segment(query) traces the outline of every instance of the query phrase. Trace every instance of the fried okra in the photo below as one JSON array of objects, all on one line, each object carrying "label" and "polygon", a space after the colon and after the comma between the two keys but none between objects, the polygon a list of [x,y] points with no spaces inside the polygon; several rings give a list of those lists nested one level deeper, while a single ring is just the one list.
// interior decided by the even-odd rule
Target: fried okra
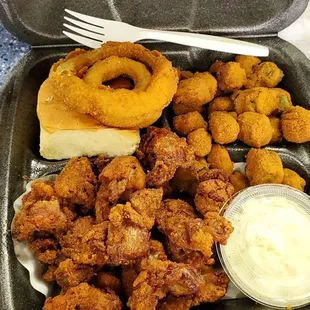
[{"label": "fried okra", "polygon": [[242,173],[238,171],[234,171],[230,176],[230,181],[232,184],[234,188],[234,192],[236,193],[250,186],[247,177]]},{"label": "fried okra", "polygon": [[207,129],[207,122],[205,121],[200,113],[196,111],[192,112],[176,116],[173,119],[173,126],[176,132],[181,135],[186,136],[193,131],[194,131],[199,128]]},{"label": "fried okra", "polygon": [[196,111],[200,112],[203,105],[209,102],[214,98],[217,88],[217,82],[215,78],[208,72],[202,73],[195,73],[192,77],[180,81],[177,90],[176,94],[174,95],[172,107],[176,115],[184,114],[189,112]]},{"label": "fried okra", "polygon": [[246,73],[239,63],[235,62],[229,62],[220,66],[218,71],[217,74],[217,78],[219,86],[220,89],[225,92],[231,92],[235,90],[237,90],[241,88],[245,85],[246,81]]},{"label": "fried okra", "polygon": [[288,185],[297,189],[301,191],[304,191],[304,188],[307,182],[294,171],[290,169],[286,168],[284,170],[284,176],[282,182],[282,184]]},{"label": "fried okra", "polygon": [[226,148],[217,144],[213,144],[207,160],[211,167],[217,169],[221,169],[227,173],[229,175],[232,173],[233,169],[233,163],[230,158],[229,154]]},{"label": "fried okra", "polygon": [[210,134],[204,129],[200,128],[190,133],[187,138],[187,143],[191,146],[193,150],[195,155],[199,157],[203,157],[209,154],[211,150],[212,142],[212,138]]},{"label": "fried okra", "polygon": [[251,186],[256,185],[267,183],[276,183],[281,184],[283,180],[284,174],[282,162],[279,156],[276,152],[262,149],[251,149],[246,157],[246,166],[245,171],[248,178]]},{"label": "fried okra", "polygon": [[284,138],[290,142],[298,143],[302,143],[310,141],[310,111],[303,108],[304,107],[296,106],[291,108],[288,112],[282,114],[281,119],[281,124]]},{"label": "fried okra", "polygon": [[218,97],[209,103],[208,108],[208,112],[209,118],[213,112],[216,111],[223,111],[230,112],[234,110],[234,107],[233,102],[230,97],[226,96],[221,96],[223,97]]},{"label": "fried okra", "polygon": [[272,88],[277,86],[282,79],[284,75],[283,72],[275,63],[271,62],[262,62],[255,67],[253,72],[250,76],[249,74],[246,84],[246,88],[261,87],[267,87]]},{"label": "fried okra", "polygon": [[209,123],[212,136],[215,142],[221,144],[226,144],[231,143],[237,140],[240,129],[238,124],[235,118],[226,112],[216,111],[211,114],[211,115]]},{"label": "fried okra", "polygon": [[280,114],[283,112],[288,110],[292,105],[290,94],[284,90],[279,88],[275,88],[271,89],[263,87],[259,87],[250,89],[237,91],[232,94],[231,98],[234,104],[235,110],[237,114],[241,114],[245,112],[255,112],[267,115],[267,116]]},{"label": "fried okra", "polygon": [[270,121],[272,128],[273,131],[271,141],[270,139],[270,144],[277,143],[281,142],[283,137],[282,132],[281,126],[281,122],[279,118],[275,117],[272,117],[271,116]]},{"label": "fried okra", "polygon": [[235,61],[238,62],[245,71],[246,72],[246,76],[248,77],[253,73],[256,66],[261,63],[261,60],[258,58],[253,56],[239,55],[235,57]]},{"label": "fried okra", "polygon": [[247,145],[258,148],[268,144],[271,140],[273,131],[269,118],[265,115],[253,112],[246,112],[240,115],[239,115],[237,120],[240,127],[240,130],[238,138]]}]

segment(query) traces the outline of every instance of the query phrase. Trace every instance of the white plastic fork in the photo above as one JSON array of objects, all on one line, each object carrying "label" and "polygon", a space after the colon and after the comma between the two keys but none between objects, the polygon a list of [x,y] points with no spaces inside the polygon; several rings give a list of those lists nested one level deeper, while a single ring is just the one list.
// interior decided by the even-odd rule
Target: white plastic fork
[{"label": "white plastic fork", "polygon": [[128,41],[134,42],[145,39],[150,39],[169,42],[206,49],[223,52],[238,54],[257,56],[269,56],[269,51],[268,47],[243,41],[216,36],[181,32],[165,31],[146,29],[133,26],[126,23],[98,18],[86,15],[65,9],[67,13],[79,19],[79,21],[65,16],[64,19],[68,21],[75,26],[64,23],[65,27],[79,34],[79,35],[69,32],[63,31],[64,34],[73,40],[86,46],[93,48],[97,48],[101,46],[102,42],[111,41],[117,41],[121,42]]}]

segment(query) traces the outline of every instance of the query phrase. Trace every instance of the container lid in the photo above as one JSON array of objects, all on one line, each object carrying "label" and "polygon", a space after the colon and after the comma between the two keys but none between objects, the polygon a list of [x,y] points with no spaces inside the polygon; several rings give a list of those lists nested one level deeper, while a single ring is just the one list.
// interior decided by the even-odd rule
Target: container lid
[{"label": "container lid", "polygon": [[281,30],[285,28],[296,20],[304,11],[309,0],[231,0],[227,1],[211,0],[197,0],[193,1],[181,0],[143,0],[133,0],[129,1],[115,0],[96,1],[74,0],[65,1],[61,0],[33,0],[29,1],[21,0],[1,0],[0,5],[0,18],[6,28],[21,40],[35,46],[46,45],[72,44],[72,41],[62,34],[63,26],[63,17],[65,8],[82,13],[106,19],[118,20],[129,23],[135,26],[156,29],[196,32],[229,36],[248,36],[277,34]]},{"label": "container lid", "polygon": [[310,303],[310,250],[308,241],[310,234],[310,197],[303,193],[286,185],[261,185],[248,188],[232,199],[224,215],[233,225],[234,231],[225,246],[221,245],[217,247],[219,257],[224,269],[234,284],[245,294],[257,302],[270,307],[286,309],[290,307],[297,308]]}]

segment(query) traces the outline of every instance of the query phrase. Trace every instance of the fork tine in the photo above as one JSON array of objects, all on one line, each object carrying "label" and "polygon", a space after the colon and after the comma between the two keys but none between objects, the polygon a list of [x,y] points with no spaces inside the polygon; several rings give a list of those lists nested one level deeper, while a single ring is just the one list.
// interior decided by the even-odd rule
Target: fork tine
[{"label": "fork tine", "polygon": [[83,21],[97,26],[102,26],[103,28],[106,23],[107,22],[103,19],[98,18],[87,15],[86,15],[72,11],[68,9],[65,9],[66,12],[75,17]]},{"label": "fork tine", "polygon": [[66,36],[79,43],[85,46],[87,46],[91,48],[99,48],[101,46],[101,42],[93,40],[77,35],[71,33],[66,31],[63,31],[63,32]]},{"label": "fork tine", "polygon": [[94,26],[83,22],[77,21],[68,17],[64,16],[64,19],[77,26],[81,27],[82,29],[86,29],[100,34],[104,34],[104,32],[103,28]]},{"label": "fork tine", "polygon": [[100,40],[101,42],[105,41],[105,36],[85,30],[64,23],[63,26],[77,33],[85,36],[92,39]]}]

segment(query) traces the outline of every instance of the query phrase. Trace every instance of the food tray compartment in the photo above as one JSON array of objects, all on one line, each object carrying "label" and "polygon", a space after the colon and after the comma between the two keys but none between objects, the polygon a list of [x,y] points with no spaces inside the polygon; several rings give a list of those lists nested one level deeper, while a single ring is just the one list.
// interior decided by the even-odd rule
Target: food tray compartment
[{"label": "food tray compartment", "polygon": [[[36,106],[37,94],[40,86],[47,76],[51,65],[58,59],[70,51],[72,47],[56,48],[34,49],[19,63],[6,83],[0,96],[0,121],[2,132],[0,143],[2,160],[0,174],[2,182],[0,189],[1,208],[0,227],[1,236],[0,261],[0,294],[1,298],[0,309],[10,310],[29,309],[41,309],[44,302],[44,296],[34,290],[30,285],[28,272],[16,260],[9,230],[14,213],[13,206],[14,200],[24,192],[26,183],[30,180],[48,174],[58,172],[65,165],[66,161],[48,161],[42,158],[39,153],[39,124],[36,114]],[[306,89],[310,79],[310,61],[298,50],[287,42],[275,37],[273,38],[248,39],[252,42],[267,45],[270,49],[270,56],[268,60],[273,61],[284,71],[285,77],[279,86],[290,92],[293,103],[310,109],[310,92]],[[160,50],[173,62],[174,66],[179,67],[185,70],[200,71],[206,71],[214,60],[219,59],[226,61],[234,59],[232,55],[165,43],[146,43],[147,48]],[[310,193],[310,143],[300,145],[285,143],[266,147],[278,152],[285,166],[298,172],[307,182],[306,192]],[[208,305],[201,305],[199,309],[255,309],[255,303],[247,299],[226,301]],[[233,162],[244,161],[244,156],[250,148],[238,142],[227,146]],[[260,305],[258,309],[266,309]]]}]

